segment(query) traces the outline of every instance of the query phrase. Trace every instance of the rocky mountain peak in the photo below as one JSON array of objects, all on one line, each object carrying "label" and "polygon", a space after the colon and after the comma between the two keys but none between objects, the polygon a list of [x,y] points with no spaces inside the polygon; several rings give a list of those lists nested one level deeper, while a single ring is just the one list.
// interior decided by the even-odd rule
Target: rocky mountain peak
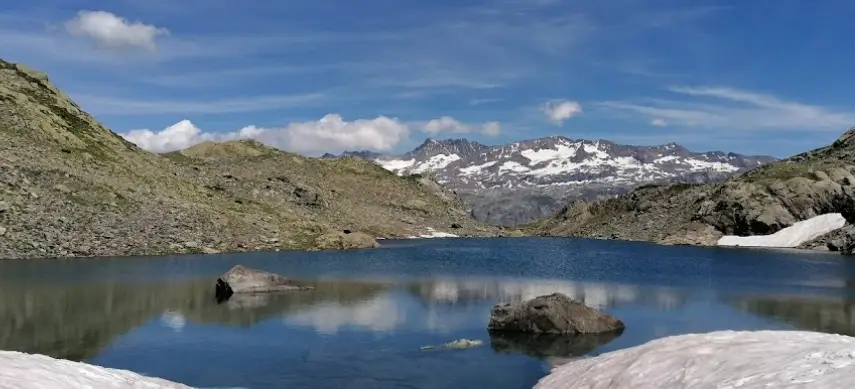
[{"label": "rocky mountain peak", "polygon": [[430,157],[441,154],[455,154],[459,156],[465,156],[482,151],[488,147],[477,142],[464,139],[451,139],[439,140],[432,138],[427,138],[422,144],[406,154],[415,157]]},{"label": "rocky mountain peak", "polygon": [[[488,146],[465,139],[428,139],[412,151],[398,155],[364,155],[365,158],[401,175],[430,173],[441,183],[469,198],[470,203],[483,220],[509,225],[548,215],[558,210],[569,198],[593,199],[622,193],[638,185],[665,182],[707,182],[719,180],[774,160],[770,157],[745,156],[717,151],[707,152],[693,152],[674,142],[656,146],[623,145],[606,140],[575,140],[562,135],[518,141],[502,145]],[[518,211],[525,214],[511,216],[512,222],[506,219]],[[497,207],[502,209],[484,210]]]}]

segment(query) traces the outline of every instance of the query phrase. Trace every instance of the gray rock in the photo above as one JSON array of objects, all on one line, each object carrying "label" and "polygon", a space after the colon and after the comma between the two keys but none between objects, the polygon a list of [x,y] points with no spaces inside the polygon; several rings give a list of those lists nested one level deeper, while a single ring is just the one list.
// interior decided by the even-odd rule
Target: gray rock
[{"label": "gray rock", "polygon": [[621,330],[626,327],[622,321],[588,306],[561,293],[554,293],[550,295],[540,296],[530,300],[513,304],[506,303],[495,305],[491,310],[491,316],[488,328],[492,331],[511,331],[535,333],[584,334],[602,333]]},{"label": "gray rock", "polygon": [[264,293],[293,291],[314,289],[313,287],[300,285],[280,275],[259,270],[248,268],[240,265],[236,265],[220,277],[217,280],[215,292],[219,300],[226,300],[234,293]]},{"label": "gray rock", "polygon": [[53,187],[53,188],[58,191],[62,193],[68,194],[72,192],[72,190],[66,186],[62,184],[58,184]]},{"label": "gray rock", "polygon": [[9,203],[2,201],[0,201],[0,214],[1,214],[10,210],[11,209],[11,205]]},{"label": "gray rock", "polygon": [[219,254],[220,252],[220,251],[210,247],[206,247],[202,248],[202,253],[207,254]]},{"label": "gray rock", "polygon": [[4,236],[6,234],[7,230],[5,227],[0,227],[0,236]]},{"label": "gray rock", "polygon": [[187,241],[189,242],[184,242],[183,245],[184,247],[189,248],[196,249],[200,247],[198,243],[193,241]]}]

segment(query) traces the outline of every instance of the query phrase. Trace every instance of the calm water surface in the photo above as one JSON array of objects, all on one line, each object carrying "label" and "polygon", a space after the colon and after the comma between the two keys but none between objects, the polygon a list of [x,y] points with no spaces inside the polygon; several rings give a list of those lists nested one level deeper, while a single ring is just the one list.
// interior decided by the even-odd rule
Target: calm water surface
[{"label": "calm water surface", "polygon": [[[771,251],[659,246],[639,243],[541,238],[459,239],[387,241],[381,249],[345,252],[277,253],[56,261],[0,261],[0,349],[26,351],[136,371],[198,387],[287,388],[530,388],[547,372],[550,365],[574,356],[592,355],[637,345],[662,336],[726,329],[804,329],[855,335],[855,315],[851,310],[855,293],[855,263],[836,255]],[[501,301],[515,301],[560,291],[623,319],[628,328],[619,336],[577,338],[508,336],[491,336],[486,330],[491,305]],[[276,272],[316,286],[314,291],[251,298],[237,297],[218,305],[213,296],[213,280],[236,263]],[[419,350],[422,346],[437,345],[460,338],[484,340],[484,346],[465,350]]]}]

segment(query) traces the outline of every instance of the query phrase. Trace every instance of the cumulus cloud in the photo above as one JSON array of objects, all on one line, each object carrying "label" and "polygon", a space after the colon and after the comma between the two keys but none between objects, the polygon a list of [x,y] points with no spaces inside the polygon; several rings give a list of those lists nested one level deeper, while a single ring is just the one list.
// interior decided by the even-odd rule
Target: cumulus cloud
[{"label": "cumulus cloud", "polygon": [[501,130],[500,123],[493,121],[484,123],[479,125],[475,125],[463,123],[449,116],[443,116],[436,119],[430,120],[422,126],[422,131],[434,135],[445,133],[465,133],[480,132],[486,135],[495,136],[499,134]]},{"label": "cumulus cloud", "polygon": [[610,112],[643,119],[653,123],[659,121],[668,125],[735,130],[825,130],[840,131],[850,126],[855,120],[855,114],[842,110],[786,100],[777,96],[725,87],[672,87],[667,90],[681,95],[681,99],[652,99],[641,101],[606,101],[595,104],[600,108]]},{"label": "cumulus cloud", "polygon": [[113,49],[131,47],[141,48],[151,51],[156,50],[156,39],[169,33],[167,29],[137,22],[131,22],[110,12],[102,11],[79,11],[75,18],[65,22],[65,28],[68,33],[75,36],[86,37],[93,40],[104,47]]},{"label": "cumulus cloud", "polygon": [[371,119],[363,119],[347,122],[338,114],[327,114],[318,121],[300,122],[293,122],[281,128],[267,128],[248,126],[234,132],[219,133],[205,132],[188,120],[183,120],[160,131],[154,131],[146,129],[129,131],[120,135],[144,149],[154,152],[168,152],[182,149],[204,141],[220,141],[251,138],[280,149],[299,153],[308,154],[349,149],[364,149],[382,151],[391,149],[409,137],[409,127],[398,119],[381,116]]},{"label": "cumulus cloud", "polygon": [[653,126],[661,127],[665,127],[669,124],[666,121],[660,118],[655,118],[651,120],[650,123]]},{"label": "cumulus cloud", "polygon": [[550,121],[556,124],[562,124],[574,116],[582,112],[582,107],[578,102],[566,100],[559,101],[553,101],[545,103],[542,109]]}]

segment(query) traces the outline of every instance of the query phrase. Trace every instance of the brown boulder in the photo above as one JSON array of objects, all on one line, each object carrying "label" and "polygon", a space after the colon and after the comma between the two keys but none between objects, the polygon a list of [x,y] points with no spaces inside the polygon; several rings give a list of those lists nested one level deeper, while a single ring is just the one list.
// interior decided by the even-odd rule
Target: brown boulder
[{"label": "brown boulder", "polygon": [[626,327],[623,322],[609,315],[588,306],[561,293],[554,293],[550,295],[540,296],[530,300],[513,304],[506,303],[495,305],[491,310],[491,316],[488,328],[493,331],[511,331],[535,333],[580,334],[589,334],[602,333],[622,330]]}]

